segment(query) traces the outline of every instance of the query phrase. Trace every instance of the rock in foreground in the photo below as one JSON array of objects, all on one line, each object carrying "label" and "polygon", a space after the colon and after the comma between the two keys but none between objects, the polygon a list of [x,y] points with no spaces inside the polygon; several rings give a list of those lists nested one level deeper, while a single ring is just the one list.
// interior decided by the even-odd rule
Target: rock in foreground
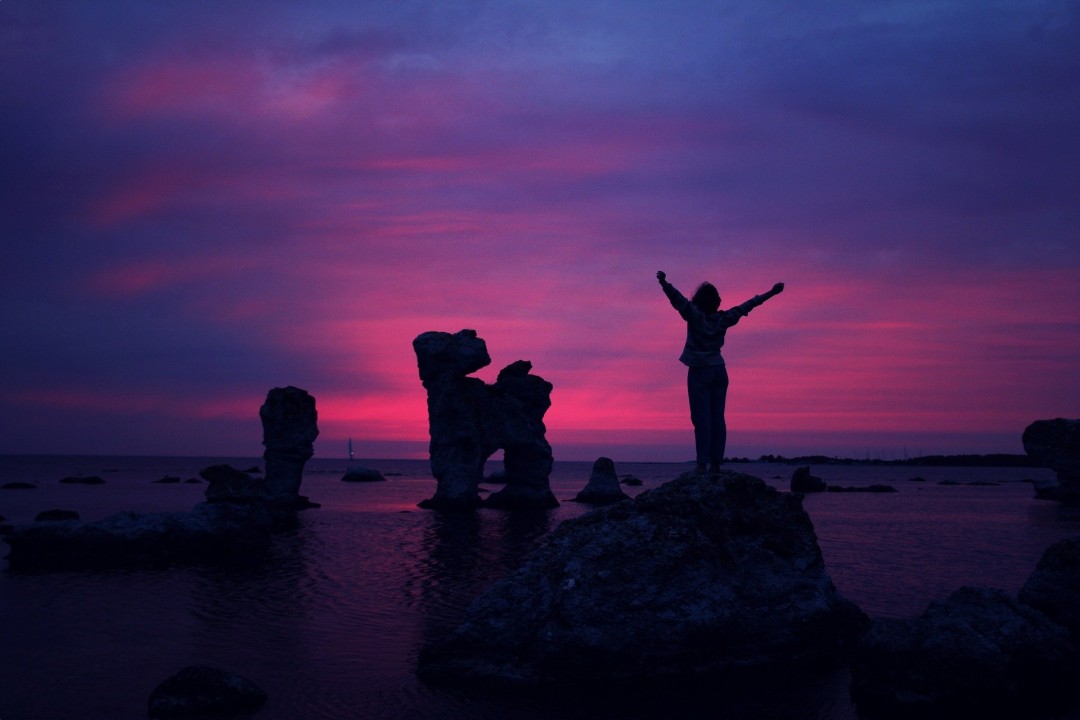
[{"label": "rock in foreground", "polygon": [[428,681],[493,680],[524,683],[641,680],[740,669],[756,670],[836,661],[866,620],[860,611],[837,593],[825,569],[813,529],[799,496],[778,492],[753,476],[724,472],[717,481],[687,475],[626,501],[562,523],[521,567],[474,601],[463,623],[444,640],[423,650],[418,672]]},{"label": "rock in foreground", "polygon": [[155,718],[201,718],[209,716],[216,717],[253,712],[262,707],[267,699],[266,693],[249,680],[241,676],[211,667],[201,666],[189,666],[164,681],[150,694],[148,712],[149,716]]},{"label": "rock in foreground", "polygon": [[1038,611],[1017,601],[1003,590],[962,587],[944,601],[934,602],[918,619],[876,619],[860,643],[852,665],[852,694],[862,717],[939,718],[979,717],[1039,717],[1075,702],[1072,683],[1080,666],[1067,630]]},{"label": "rock in foreground", "polygon": [[1034,571],[1020,591],[1018,599],[1044,613],[1053,620],[1069,629],[1076,639],[1080,639],[1080,536],[1057,542],[1045,551]]}]

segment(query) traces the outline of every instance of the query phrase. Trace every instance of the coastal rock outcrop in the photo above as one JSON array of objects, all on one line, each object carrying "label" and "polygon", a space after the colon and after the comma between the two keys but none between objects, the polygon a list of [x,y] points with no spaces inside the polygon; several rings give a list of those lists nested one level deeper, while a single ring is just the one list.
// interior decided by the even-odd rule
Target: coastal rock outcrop
[{"label": "coastal rock outcrop", "polygon": [[462,625],[421,652],[419,674],[428,681],[491,680],[522,683],[643,681],[702,674],[825,665],[838,659],[862,627],[866,616],[838,594],[825,569],[814,531],[798,495],[778,492],[750,475],[722,472],[716,480],[686,475],[628,500],[561,523],[520,567],[473,601]]},{"label": "coastal rock outcrop", "polygon": [[1032,423],[1023,431],[1022,442],[1026,453],[1036,462],[1055,471],[1058,483],[1051,487],[1036,486],[1037,497],[1056,500],[1066,503],[1080,505],[1080,419],[1059,419],[1041,420]]},{"label": "coastal rock outcrop", "polygon": [[598,505],[603,505],[618,502],[629,497],[622,489],[616,472],[614,463],[610,458],[602,457],[595,461],[589,480],[584,489],[577,494],[574,501]]},{"label": "coastal rock outcrop", "polygon": [[225,561],[245,557],[268,548],[276,519],[268,506],[205,502],[198,504],[189,512],[144,513],[122,512],[91,523],[72,520],[37,522],[16,528],[3,538],[12,547],[8,559],[10,567],[15,570],[28,569],[91,568],[129,566],[156,566],[195,561]]},{"label": "coastal rock outcrop", "polygon": [[188,666],[159,684],[151,693],[148,704],[148,716],[154,718],[189,718],[246,714],[259,710],[267,700],[267,694],[253,682],[242,676],[212,667],[202,666]]},{"label": "coastal rock outcrop", "polygon": [[274,532],[296,526],[298,509],[316,506],[298,493],[304,461],[310,456],[311,444],[318,432],[315,423],[314,399],[303,390],[293,387],[272,389],[259,415],[263,418],[267,473],[261,479],[227,465],[210,466],[199,473],[207,481],[206,500],[187,512],[139,513],[125,511],[95,522],[80,522],[73,519],[36,522],[13,530],[3,537],[10,546],[9,566],[14,569],[135,566],[193,562],[211,562],[249,557],[268,548]]},{"label": "coastal rock outcrop", "polygon": [[1002,590],[963,586],[943,601],[934,601],[920,617],[912,619],[875,619],[860,642],[851,665],[853,697],[862,717],[943,718],[966,717],[1032,717],[1077,703],[1071,684],[1080,668],[1079,657],[1067,630],[1040,612],[1020,602]]},{"label": "coastal rock outcrop", "polygon": [[1053,620],[1069,629],[1075,639],[1080,640],[1080,536],[1057,542],[1045,551],[1033,572],[1019,592],[1018,600],[1044,613]]},{"label": "coastal rock outcrop", "polygon": [[431,441],[429,446],[432,470],[437,482],[435,495],[419,505],[431,508],[472,508],[481,505],[478,489],[487,459],[499,449],[504,449],[505,487],[488,497],[484,504],[495,507],[552,507],[558,504],[550,489],[549,478],[553,462],[552,450],[546,439],[543,417],[550,405],[551,384],[531,373],[531,363],[520,360],[504,367],[493,386],[468,375],[491,363],[485,343],[473,330],[462,330],[457,333],[425,332],[412,341],[421,381],[426,390]]},{"label": "coastal rock outcrop", "polygon": [[315,399],[305,390],[292,386],[270,389],[259,413],[263,428],[264,459],[265,467],[264,481],[270,502],[282,505],[293,505],[300,508],[308,506],[307,499],[299,494],[304,466],[314,453],[313,444],[319,433],[317,426],[317,413]]}]

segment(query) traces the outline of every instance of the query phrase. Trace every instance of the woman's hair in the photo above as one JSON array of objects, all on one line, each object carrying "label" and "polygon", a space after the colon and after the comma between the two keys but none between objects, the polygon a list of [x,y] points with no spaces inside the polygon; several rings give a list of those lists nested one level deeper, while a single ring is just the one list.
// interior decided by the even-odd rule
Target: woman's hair
[{"label": "woman's hair", "polygon": [[692,302],[703,312],[707,314],[714,313],[718,311],[721,299],[717,289],[710,282],[703,282],[695,291],[692,298]]}]

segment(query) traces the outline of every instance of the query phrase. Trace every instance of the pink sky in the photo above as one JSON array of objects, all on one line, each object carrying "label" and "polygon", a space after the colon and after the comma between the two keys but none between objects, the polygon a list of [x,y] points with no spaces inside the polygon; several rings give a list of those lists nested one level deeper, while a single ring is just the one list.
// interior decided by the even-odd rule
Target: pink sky
[{"label": "pink sky", "polygon": [[730,456],[819,453],[864,457],[1021,451],[1020,434],[1029,421],[1080,414],[1080,104],[1080,12],[1063,2],[1019,2],[969,8],[851,1],[764,8],[724,2],[671,10],[659,4],[371,2],[307,7],[286,3],[128,3],[0,3],[0,86],[5,102],[0,169],[6,279],[0,293],[4,337],[1,453],[260,455],[259,406],[270,387],[296,384],[317,397],[320,457],[342,456],[349,436],[362,457],[424,457],[427,443],[426,409],[410,341],[422,331],[476,329],[494,362],[477,375],[490,381],[508,363],[524,358],[555,387],[546,423],[556,459],[685,460],[693,456],[683,368],[677,361],[685,329],[654,280],[661,268],[684,293],[710,278],[730,306],[783,281],[787,289],[728,332]]}]

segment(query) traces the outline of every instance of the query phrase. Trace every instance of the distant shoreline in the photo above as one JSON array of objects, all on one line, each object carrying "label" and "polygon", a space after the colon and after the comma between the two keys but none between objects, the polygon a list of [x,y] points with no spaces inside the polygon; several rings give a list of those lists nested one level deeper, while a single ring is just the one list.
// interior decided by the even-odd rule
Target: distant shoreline
[{"label": "distant shoreline", "polygon": [[809,465],[863,465],[886,466],[927,466],[950,467],[1044,467],[1025,454],[999,454],[932,455],[890,460],[845,458],[814,455],[787,457],[780,455],[763,455],[756,459],[742,458],[729,458],[724,461],[732,464],[745,463],[766,463]]}]

